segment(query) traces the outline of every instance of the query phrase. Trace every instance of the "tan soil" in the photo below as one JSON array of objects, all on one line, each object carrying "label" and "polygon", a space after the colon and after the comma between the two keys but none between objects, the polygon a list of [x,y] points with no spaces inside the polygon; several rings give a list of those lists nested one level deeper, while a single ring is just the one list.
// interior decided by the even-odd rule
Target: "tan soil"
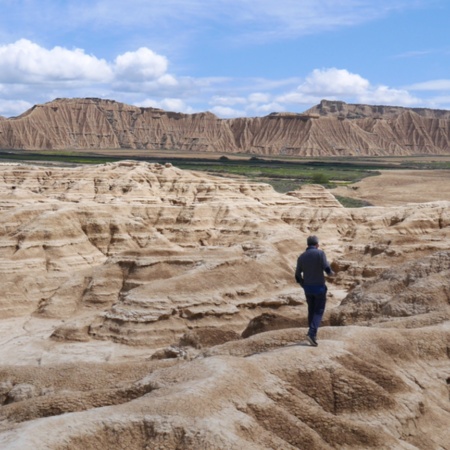
[{"label": "tan soil", "polygon": [[347,186],[339,187],[331,191],[334,195],[338,195],[367,201],[375,206],[398,206],[410,203],[423,203],[435,201],[442,201],[450,200],[450,171],[446,170],[390,170],[388,171],[383,171],[381,175],[373,177],[366,178],[357,183]]}]

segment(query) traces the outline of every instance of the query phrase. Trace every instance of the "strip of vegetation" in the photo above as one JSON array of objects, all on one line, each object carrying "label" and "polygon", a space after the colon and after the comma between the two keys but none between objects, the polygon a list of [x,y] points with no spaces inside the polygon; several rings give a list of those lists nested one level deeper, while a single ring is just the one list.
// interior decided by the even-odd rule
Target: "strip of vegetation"
[{"label": "strip of vegetation", "polygon": [[412,162],[401,162],[401,168],[404,169],[406,168],[416,170],[446,170],[450,169],[450,161],[423,161],[425,162],[417,161]]},{"label": "strip of vegetation", "polygon": [[358,208],[362,207],[373,206],[372,204],[366,201],[358,199],[343,196],[335,195],[335,197],[344,207],[349,208]]},{"label": "strip of vegetation", "polygon": [[[254,157],[247,159],[231,159],[225,156],[204,158],[148,157],[140,156],[131,158],[140,161],[165,163],[170,162],[175,166],[183,169],[203,171],[217,174],[242,176],[252,180],[271,184],[276,191],[283,193],[298,189],[301,185],[310,183],[321,184],[328,188],[334,187],[336,182],[352,183],[360,180],[365,177],[380,174],[373,169],[373,163],[366,166],[352,163],[348,161],[325,160],[321,161],[289,161],[271,160]],[[129,159],[129,156],[110,156],[78,154],[74,151],[67,151],[55,153],[50,151],[42,152],[6,152],[0,152],[0,159],[11,161],[56,162],[74,164],[99,164]]]},{"label": "strip of vegetation", "polygon": [[[293,159],[268,159],[264,157],[251,156],[246,159],[245,155],[233,156],[220,156],[207,154],[203,157],[190,157],[185,153],[179,157],[161,155],[155,156],[146,156],[143,150],[140,156],[120,155],[109,156],[92,153],[88,154],[79,152],[75,150],[55,151],[38,151],[34,152],[0,150],[0,161],[14,161],[35,162],[44,164],[49,162],[71,164],[101,164],[128,159],[165,164],[167,161],[175,166],[183,169],[203,171],[225,176],[229,175],[240,176],[259,182],[264,182],[272,185],[277,192],[284,193],[298,189],[304,184],[320,184],[331,190],[338,185],[354,183],[366,177],[378,175],[380,170],[399,169],[427,170],[450,169],[450,161],[442,160],[415,159],[413,160],[385,157],[378,159],[374,157],[362,157],[358,158],[336,157],[297,160]],[[353,208],[371,206],[368,202],[347,197],[335,196],[344,207]]]},{"label": "strip of vegetation", "polygon": [[114,162],[120,160],[121,158],[106,157],[100,156],[87,156],[67,154],[56,155],[54,154],[37,154],[33,153],[25,154],[26,153],[21,154],[0,152],[0,160],[4,161],[19,162],[43,162],[41,163],[50,162],[55,162],[75,164],[103,164],[109,162]]},{"label": "strip of vegetation", "polygon": [[185,161],[175,164],[180,168],[226,174],[244,176],[252,178],[274,180],[279,179],[292,180],[298,184],[311,183],[327,185],[333,183],[333,181],[350,182],[356,182],[368,176],[378,175],[379,172],[363,169],[356,167],[343,169],[333,167],[333,164],[325,165],[318,167],[313,165],[299,164],[292,164],[288,166],[279,166],[275,163],[272,165],[261,165],[256,163],[241,161],[240,164],[227,165],[209,164],[197,164]]}]

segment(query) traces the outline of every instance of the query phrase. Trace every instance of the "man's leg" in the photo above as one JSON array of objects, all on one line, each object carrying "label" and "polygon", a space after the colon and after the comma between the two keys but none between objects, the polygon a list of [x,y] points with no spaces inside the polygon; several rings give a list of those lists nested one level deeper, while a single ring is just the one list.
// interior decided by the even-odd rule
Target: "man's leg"
[{"label": "man's leg", "polygon": [[[310,297],[314,297],[309,302],[307,298],[308,304],[308,313],[309,330],[308,335],[315,339],[325,310],[326,302],[326,291],[322,294],[317,294]],[[310,320],[309,306],[311,302],[312,307],[311,316]]]},{"label": "man's leg", "polygon": [[313,318],[314,312],[314,295],[311,295],[305,294],[308,307],[308,326],[310,329]]}]

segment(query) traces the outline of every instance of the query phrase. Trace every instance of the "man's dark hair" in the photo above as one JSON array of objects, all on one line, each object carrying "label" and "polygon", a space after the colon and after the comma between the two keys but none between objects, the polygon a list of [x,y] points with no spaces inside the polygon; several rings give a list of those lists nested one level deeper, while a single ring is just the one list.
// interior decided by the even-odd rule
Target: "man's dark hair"
[{"label": "man's dark hair", "polygon": [[307,238],[307,245],[310,246],[314,246],[318,244],[319,242],[319,240],[317,236],[313,235]]}]

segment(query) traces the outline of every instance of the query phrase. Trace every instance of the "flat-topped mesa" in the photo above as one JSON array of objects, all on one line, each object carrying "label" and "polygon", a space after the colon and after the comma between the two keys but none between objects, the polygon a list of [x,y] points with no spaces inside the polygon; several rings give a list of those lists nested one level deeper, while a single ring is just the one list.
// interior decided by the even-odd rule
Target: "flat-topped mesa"
[{"label": "flat-topped mesa", "polygon": [[428,118],[445,119],[450,119],[450,110],[444,110],[425,108],[409,108],[397,106],[381,105],[349,104],[342,101],[333,100],[322,100],[319,104],[306,111],[305,114],[309,115],[313,115],[321,117],[334,117],[350,119],[375,118],[391,119],[399,116],[406,112],[410,111],[415,113],[422,117]]},{"label": "flat-topped mesa", "polygon": [[320,104],[302,114],[283,112],[272,113],[265,117],[221,119],[209,112],[190,114],[165,111],[161,109],[137,107],[110,100],[94,98],[79,99],[57,99],[48,103],[35,106],[18,117],[0,120],[0,148],[7,149],[135,149],[138,154],[145,154],[146,149],[203,152],[228,153],[247,153],[265,155],[319,156],[369,155],[374,156],[428,154],[450,154],[450,111],[388,106],[352,105],[343,102],[323,100]]}]

